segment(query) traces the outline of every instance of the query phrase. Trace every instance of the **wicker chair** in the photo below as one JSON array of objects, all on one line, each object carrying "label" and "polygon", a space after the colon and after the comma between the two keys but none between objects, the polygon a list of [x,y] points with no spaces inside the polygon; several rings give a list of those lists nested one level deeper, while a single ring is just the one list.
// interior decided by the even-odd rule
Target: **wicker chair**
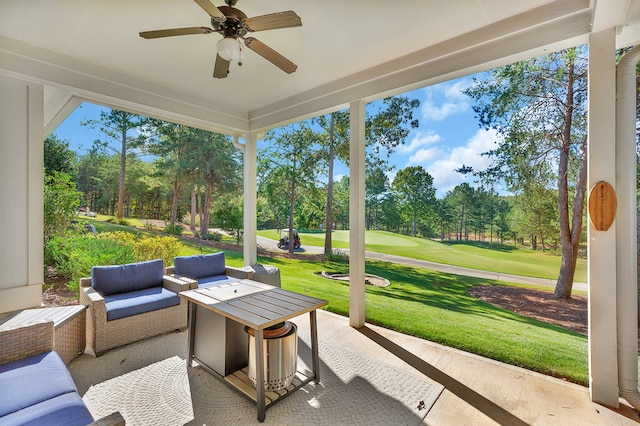
[{"label": "wicker chair", "polygon": [[[143,339],[177,330],[185,329],[187,325],[187,303],[181,299],[179,304],[172,306],[111,320],[107,320],[107,311],[104,296],[92,286],[92,278],[81,278],[80,283],[80,303],[88,307],[86,319],[86,339],[88,348],[97,356],[104,354],[107,350]],[[165,275],[162,278],[162,287],[176,293],[187,290],[191,287],[193,281]]]}]

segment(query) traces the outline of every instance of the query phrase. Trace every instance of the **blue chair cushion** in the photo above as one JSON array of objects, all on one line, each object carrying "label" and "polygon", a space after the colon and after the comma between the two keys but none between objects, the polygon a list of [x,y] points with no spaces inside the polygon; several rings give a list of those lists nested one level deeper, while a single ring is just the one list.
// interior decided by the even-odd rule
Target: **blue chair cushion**
[{"label": "blue chair cushion", "polygon": [[107,296],[104,297],[107,316],[108,321],[152,311],[180,304],[180,298],[177,293],[171,291],[163,287],[154,287],[135,291]]},{"label": "blue chair cushion", "polygon": [[104,266],[94,266],[92,269],[92,287],[103,296],[112,295],[154,287],[162,286],[164,271],[164,265],[162,259],[148,261],[122,265]]},{"label": "blue chair cushion", "polygon": [[214,276],[202,278],[198,280],[198,287],[200,288],[229,283],[231,283],[239,280],[238,278],[230,277],[226,275],[217,275]]},{"label": "blue chair cushion", "polygon": [[224,251],[205,255],[181,256],[174,258],[174,269],[176,274],[199,280],[201,278],[210,277],[220,275],[225,275],[226,269]]},{"label": "blue chair cushion", "polygon": [[[11,413],[6,416],[0,418],[0,422],[3,426],[34,425],[32,426],[54,425],[77,426],[85,426],[93,422],[94,420],[78,393],[73,392],[60,395],[18,411]],[[35,382],[37,386],[45,386],[43,381],[39,382]]]},{"label": "blue chair cushion", "polygon": [[[69,372],[56,352],[47,352],[0,365],[0,387],[2,395],[0,399],[0,417],[23,409],[64,394],[78,392]],[[1,420],[0,424],[5,424]]]}]

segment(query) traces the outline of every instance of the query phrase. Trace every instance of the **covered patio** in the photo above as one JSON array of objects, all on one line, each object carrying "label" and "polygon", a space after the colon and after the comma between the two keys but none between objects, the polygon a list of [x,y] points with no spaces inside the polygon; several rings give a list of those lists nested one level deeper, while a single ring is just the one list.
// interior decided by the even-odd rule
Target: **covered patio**
[{"label": "covered patio", "polygon": [[[293,424],[347,424],[498,425],[614,425],[637,424],[638,416],[629,406],[623,404],[619,410],[612,410],[590,401],[588,389],[578,385],[368,324],[358,329],[348,326],[347,318],[324,311],[318,311],[319,338],[324,345],[342,349],[350,362],[358,359],[383,372],[405,389],[400,395],[381,392],[383,375],[365,375],[360,365],[352,365],[353,378],[345,380],[338,372],[331,372],[333,359],[321,351],[323,367],[320,385],[311,384],[266,411],[265,425]],[[97,399],[126,383],[132,389],[116,400],[125,401],[116,408],[134,424],[154,424],[154,416],[164,415],[168,424],[184,424],[171,419],[182,418],[185,424],[257,424],[254,407],[234,391],[218,384],[219,380],[195,367],[191,370],[185,367],[181,351],[185,332],[160,336],[117,349],[97,359],[85,354],[74,360],[69,367],[78,387],[97,417],[115,409],[110,398]],[[150,366],[174,370],[166,376],[181,375],[190,377],[180,390],[184,396],[182,405],[174,402],[181,399],[166,394],[166,382],[161,396],[154,396],[151,404],[142,384],[136,383],[135,377],[150,374]],[[445,387],[441,394],[415,393],[414,389],[422,379]],[[205,379],[210,398],[198,397],[199,378]],[[301,331],[308,329],[308,314],[293,319]],[[343,400],[337,403],[334,392],[340,395],[339,391],[344,391]],[[134,405],[146,400],[148,405],[143,409]],[[424,398],[426,408],[416,408]],[[306,348],[305,340],[300,341],[301,350]],[[162,407],[169,401],[174,405]],[[305,422],[296,421],[304,416]],[[293,411],[302,413],[294,417]]]},{"label": "covered patio", "polygon": [[[241,0],[236,6],[251,17],[292,9],[302,18],[302,27],[257,32],[255,37],[297,64],[297,70],[289,75],[251,50],[243,53],[241,68],[233,61],[227,78],[212,78],[218,34],[203,34],[154,40],[140,39],[138,32],[167,28],[210,26],[210,17],[196,2],[175,0],[160,2],[7,0],[0,7],[0,189],[4,201],[0,207],[4,238],[0,242],[0,313],[40,306],[43,277],[43,141],[80,103],[85,101],[231,135],[244,151],[245,183],[244,264],[256,264],[256,144],[268,129],[348,107],[351,111],[350,194],[350,314],[348,323],[323,315],[319,337],[346,344],[351,334],[366,335],[364,273],[364,108],[368,102],[586,42],[590,45],[589,114],[589,188],[603,179],[615,188],[619,205],[615,223],[606,231],[598,231],[589,222],[589,349],[590,385],[587,399],[574,406],[587,420],[600,423],[592,413],[611,415],[614,422],[626,421],[605,407],[640,408],[637,375],[637,323],[635,191],[635,135],[624,138],[616,122],[626,108],[616,104],[616,49],[634,45],[640,40],[640,0],[537,0],[517,2],[502,0],[406,2],[358,1],[301,2]],[[426,424],[446,424],[459,421],[446,413],[463,400],[471,406],[465,419],[477,424],[476,405],[483,404],[499,412],[506,411],[527,423],[544,424],[557,421],[543,418],[538,406],[529,405],[529,414],[521,413],[516,388],[495,400],[489,386],[465,384],[453,371],[465,368],[464,356],[441,348],[435,356],[408,337],[393,336],[403,342],[385,347],[374,335],[368,337],[374,346],[365,352],[405,365],[408,359],[438,368],[421,372],[450,380],[441,399],[453,401],[451,407],[438,409],[438,402],[426,420]],[[521,391],[538,393],[546,405],[554,402],[551,392],[523,383]],[[503,422],[489,414],[487,421]],[[618,399],[621,391],[627,402]]]}]

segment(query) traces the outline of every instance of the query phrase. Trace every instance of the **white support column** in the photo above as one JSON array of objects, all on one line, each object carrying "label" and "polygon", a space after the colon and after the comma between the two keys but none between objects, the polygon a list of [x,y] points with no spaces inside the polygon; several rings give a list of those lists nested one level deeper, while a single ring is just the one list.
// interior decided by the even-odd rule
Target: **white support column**
[{"label": "white support column", "polygon": [[349,311],[350,325],[357,328],[364,326],[365,322],[365,101],[357,101],[350,104],[350,187],[349,210],[349,272],[350,276]]},{"label": "white support column", "polygon": [[[617,313],[616,302],[616,220],[607,231],[598,231],[589,220],[588,225],[588,277],[589,289],[588,308],[590,393],[593,401],[611,407],[618,407],[617,327],[616,322]],[[588,174],[588,190],[598,182],[604,180],[616,188],[616,161],[615,150],[616,128],[616,75],[615,52],[615,29],[590,34],[589,63]]]},{"label": "white support column", "polygon": [[0,241],[0,294],[0,313],[27,308],[37,307],[41,305],[43,277],[43,180],[44,157],[43,139],[43,86],[0,76],[0,196],[3,201],[0,205],[0,224],[2,224],[2,237]]},{"label": "white support column", "polygon": [[248,266],[257,264],[257,140],[258,138],[256,132],[247,134],[244,146],[244,219],[243,244],[244,265]]}]

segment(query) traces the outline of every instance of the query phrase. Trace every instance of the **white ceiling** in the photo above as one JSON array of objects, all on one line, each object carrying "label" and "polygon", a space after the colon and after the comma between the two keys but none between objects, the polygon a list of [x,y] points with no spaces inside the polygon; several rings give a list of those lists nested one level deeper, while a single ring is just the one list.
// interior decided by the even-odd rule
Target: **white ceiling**
[{"label": "white ceiling", "polygon": [[[228,79],[212,79],[218,33],[147,40],[138,37],[140,31],[178,27],[211,26],[207,15],[193,0],[0,0],[0,73],[44,83],[54,111],[52,117],[69,105],[86,100],[157,116],[232,134],[257,131],[345,106],[356,99],[370,100],[434,83],[554,49],[587,41],[588,32],[619,26],[619,45],[628,45],[638,41],[639,0],[463,0],[408,0],[396,1],[364,0],[239,0],[236,6],[250,17],[292,9],[302,18],[303,27],[258,32],[251,34],[299,65],[295,73],[288,75],[252,51],[245,50],[242,67],[232,63]],[[225,4],[220,0],[212,1],[217,7]]]}]

